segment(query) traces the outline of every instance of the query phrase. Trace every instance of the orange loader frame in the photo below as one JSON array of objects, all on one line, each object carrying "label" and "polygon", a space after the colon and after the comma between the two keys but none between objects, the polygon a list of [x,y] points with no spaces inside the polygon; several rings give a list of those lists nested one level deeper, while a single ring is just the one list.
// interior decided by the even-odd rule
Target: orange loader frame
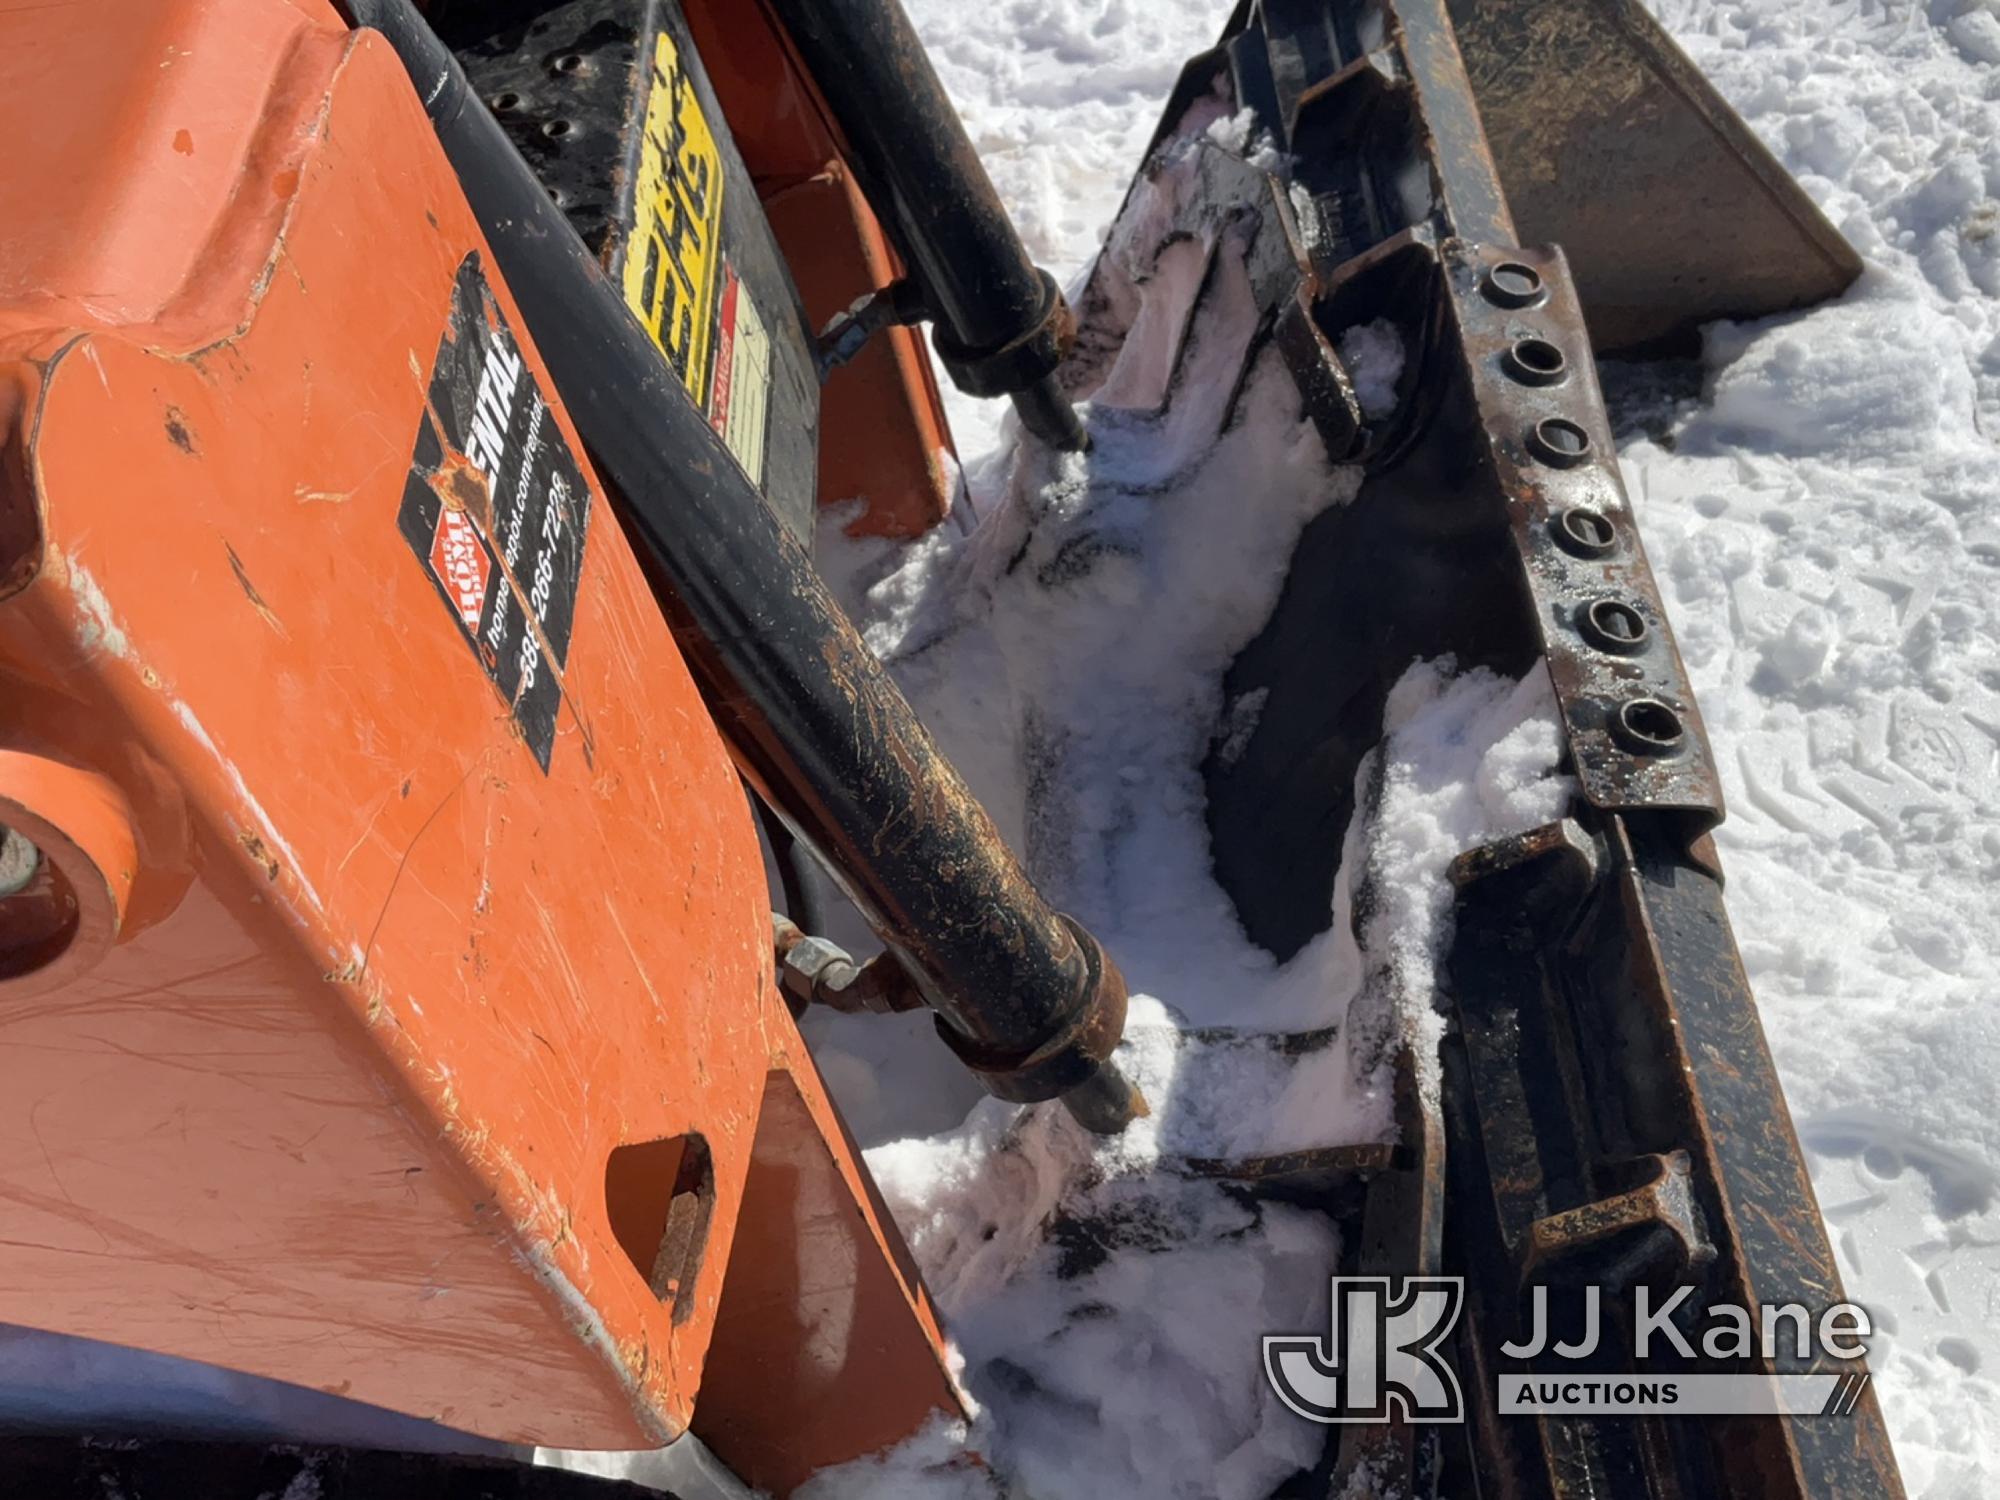
[{"label": "orange loader frame", "polygon": [[[747,1482],[778,1492],[960,1408],[934,1310],[774,987],[770,899],[745,793],[609,506],[593,496],[553,752],[542,771],[395,525],[457,266],[484,244],[397,58],[321,0],[94,0],[0,11],[0,129],[18,145],[0,182],[0,819],[42,851],[33,879],[0,902],[0,1319],[184,1356],[345,1395],[500,1440],[597,1449],[657,1446],[692,1428]],[[741,135],[785,243],[834,244],[804,285],[815,316],[893,278],[894,266],[805,91],[756,88],[783,49],[715,4],[695,13],[725,103],[766,97],[772,118]],[[897,331],[859,395],[828,399],[827,498],[867,494],[866,529],[910,533],[936,521],[950,492],[949,441],[915,336]],[[553,390],[497,274],[494,291],[544,391]]]}]

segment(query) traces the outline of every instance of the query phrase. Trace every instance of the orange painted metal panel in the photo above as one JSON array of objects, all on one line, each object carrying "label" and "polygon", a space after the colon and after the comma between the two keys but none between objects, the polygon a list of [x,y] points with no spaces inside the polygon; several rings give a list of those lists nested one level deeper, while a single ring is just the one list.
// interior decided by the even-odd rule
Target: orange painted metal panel
[{"label": "orange painted metal panel", "polygon": [[[862,510],[845,528],[852,535],[918,536],[947,515],[958,483],[958,460],[942,415],[930,362],[918,329],[895,326],[878,332],[852,361],[833,372],[822,388],[820,494],[823,505],[860,499]],[[765,195],[764,206],[775,235],[786,253],[810,320],[819,329],[868,290],[890,286],[900,274],[877,222],[844,164],[835,158],[814,177]]]},{"label": "orange painted metal panel", "polygon": [[[853,181],[837,129],[779,25],[764,5],[731,0],[685,0],[690,28],[815,329],[863,296],[892,284],[903,272],[874,214]],[[917,328],[893,327],[878,334],[855,360],[834,372],[823,386],[819,492],[822,505],[862,500],[862,511],[846,528],[852,535],[916,536],[936,525],[948,513],[957,489],[958,462],[929,357]]]},{"label": "orange painted metal panel", "polygon": [[[664,1441],[689,1425],[705,1361],[760,1367],[765,1406],[729,1389],[703,1408],[754,1481],[786,1489],[813,1466],[881,1445],[954,1400],[928,1303],[836,1122],[773,984],[768,895],[743,791],[607,503],[591,500],[554,743],[545,773],[397,519],[460,264],[484,247],[405,77],[388,49],[307,0],[122,0],[1,16],[0,130],[52,148],[18,154],[0,197],[0,547],[0,802],[0,815],[35,835],[78,916],[61,964],[0,963],[0,1319],[138,1345],[328,1389],[502,1439],[612,1448]],[[708,1199],[686,1283],[661,1297],[614,1229],[606,1182],[614,1150],[693,1134],[706,1146]],[[802,1151],[820,1153],[822,1201],[795,1196],[792,1242],[769,1225],[787,1199],[756,1183]],[[853,1420],[794,1434],[787,1402],[850,1400]],[[544,393],[548,381],[489,262],[494,295]],[[766,1289],[718,1332],[725,1284]],[[763,1204],[757,1236],[737,1235],[747,1193]],[[660,1154],[662,1221],[678,1150]],[[584,450],[557,404],[550,417],[573,454]]]}]

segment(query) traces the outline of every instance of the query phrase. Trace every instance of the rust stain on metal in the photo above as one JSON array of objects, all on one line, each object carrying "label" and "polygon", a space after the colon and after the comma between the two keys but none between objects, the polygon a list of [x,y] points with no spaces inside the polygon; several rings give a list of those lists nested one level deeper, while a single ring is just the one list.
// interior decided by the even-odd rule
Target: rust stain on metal
[{"label": "rust stain on metal", "polygon": [[182,453],[189,456],[196,456],[198,452],[192,431],[188,424],[184,413],[179,407],[169,406],[166,410],[164,428],[169,441]]},{"label": "rust stain on metal", "polygon": [[445,507],[469,515],[483,533],[490,536],[495,526],[491,484],[485,472],[464,453],[450,444],[447,436],[453,429],[439,415],[420,366],[412,353],[409,365],[424,391],[423,402],[427,422],[441,449],[441,457],[433,468],[422,471],[426,482]]},{"label": "rust stain on metal", "polygon": [[1673,1248],[1672,1275],[1679,1276],[1702,1266],[1715,1255],[1701,1227],[1692,1192],[1690,1159],[1685,1151],[1651,1155],[1637,1165],[1646,1178],[1635,1187],[1538,1220],[1530,1226],[1522,1254],[1521,1272],[1524,1284],[1554,1264],[1645,1230],[1664,1234]]},{"label": "rust stain on metal", "polygon": [[237,839],[238,843],[263,872],[268,880],[275,883],[278,878],[280,870],[279,862],[269,849],[260,835],[251,831],[238,832]]}]

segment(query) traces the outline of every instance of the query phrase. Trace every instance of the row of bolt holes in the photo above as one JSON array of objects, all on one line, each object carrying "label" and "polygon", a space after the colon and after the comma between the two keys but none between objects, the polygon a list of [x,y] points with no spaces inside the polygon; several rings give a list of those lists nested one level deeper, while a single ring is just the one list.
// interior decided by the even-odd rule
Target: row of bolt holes
[{"label": "row of bolt holes", "polygon": [[[549,71],[558,77],[574,75],[584,67],[585,59],[580,53],[571,52],[555,55],[547,64]],[[488,101],[495,115],[505,115],[520,107],[524,100],[518,92],[510,90],[496,95]],[[552,141],[562,141],[574,132],[574,123],[567,119],[557,118],[544,123],[540,128],[543,135]],[[565,202],[565,196],[559,188],[551,186],[548,190],[551,198],[559,207]]]},{"label": "row of bolt holes", "polygon": [[[1638,698],[1619,706],[1612,731],[1627,748],[1640,753],[1665,754],[1679,749],[1685,736],[1678,713],[1655,698]],[[1576,619],[1578,631],[1593,647],[1619,655],[1633,655],[1644,647],[1649,631],[1644,619],[1631,605],[1614,598],[1600,598],[1587,604]],[[1580,425],[1558,416],[1539,421],[1528,433],[1525,445],[1537,460],[1558,468],[1576,467],[1590,458],[1590,436]],[[1541,338],[1527,337],[1516,341],[1501,358],[1506,375],[1522,384],[1544,386],[1558,384],[1568,376],[1564,354],[1555,344]],[[1611,520],[1595,509],[1579,506],[1563,510],[1554,519],[1555,538],[1566,550],[1594,559],[1610,554],[1617,544]],[[1529,265],[1504,261],[1489,269],[1481,288],[1488,301],[1514,310],[1538,305],[1546,297],[1541,278]]]}]

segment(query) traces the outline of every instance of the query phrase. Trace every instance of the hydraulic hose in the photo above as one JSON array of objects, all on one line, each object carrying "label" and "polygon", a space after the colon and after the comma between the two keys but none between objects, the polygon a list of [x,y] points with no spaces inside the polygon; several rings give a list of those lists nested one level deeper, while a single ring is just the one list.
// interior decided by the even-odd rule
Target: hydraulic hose
[{"label": "hydraulic hose", "polygon": [[1052,276],[1034,266],[899,0],[773,0],[773,6],[841,129],[861,185],[905,263],[910,266],[938,320],[932,339],[953,382],[972,396],[1010,395],[1025,427],[1053,446],[1078,451],[1088,444],[1073,408],[1058,388],[1053,373],[1074,337],[1074,319]]}]

